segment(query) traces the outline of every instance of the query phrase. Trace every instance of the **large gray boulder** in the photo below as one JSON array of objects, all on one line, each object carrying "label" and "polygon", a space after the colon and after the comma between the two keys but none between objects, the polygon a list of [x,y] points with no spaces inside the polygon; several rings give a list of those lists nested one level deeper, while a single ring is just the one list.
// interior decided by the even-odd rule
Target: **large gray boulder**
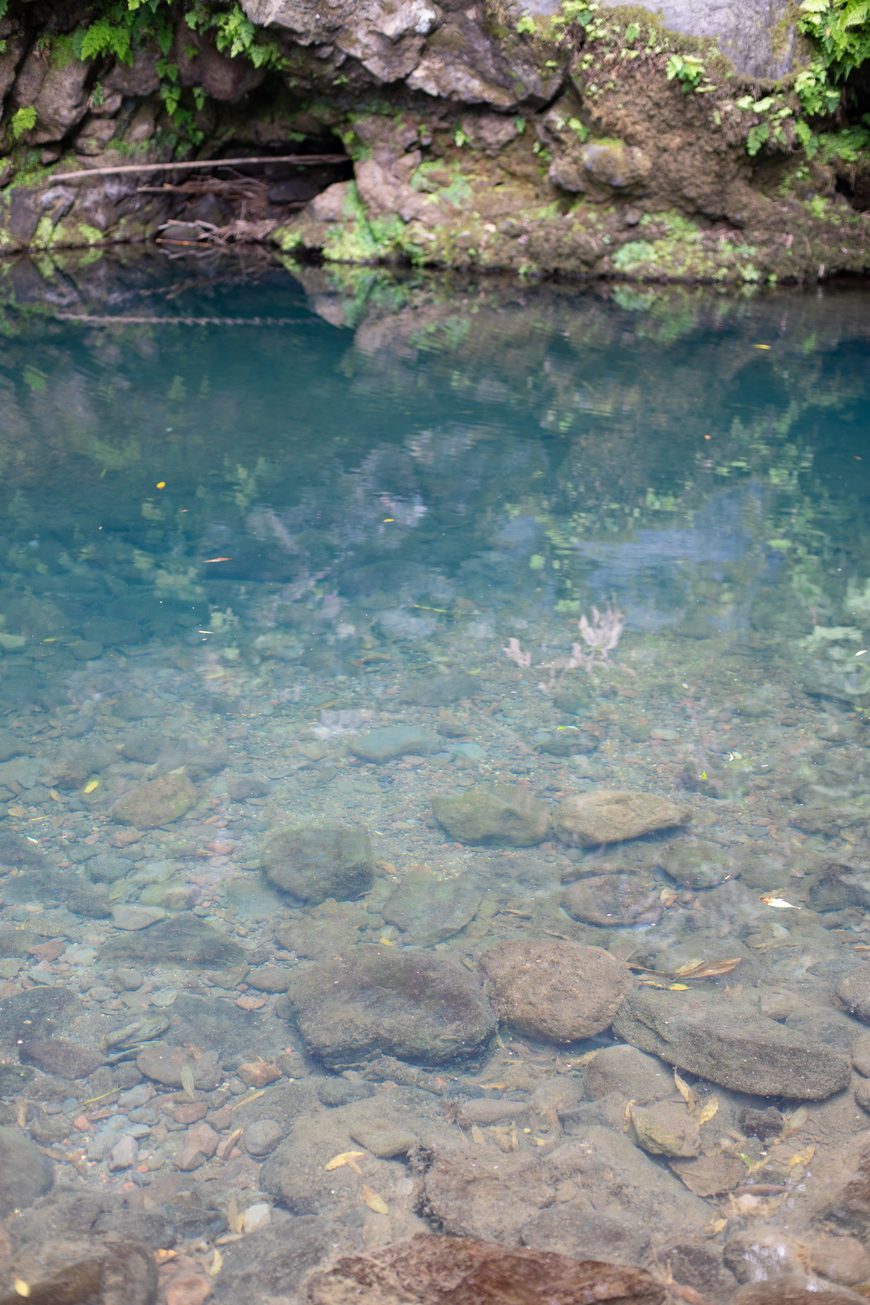
[{"label": "large gray boulder", "polygon": [[[795,67],[797,42],[794,5],[788,0],[660,0],[645,7],[661,18],[669,30],[686,35],[712,38],[738,71],[753,77],[779,78]],[[620,0],[599,0],[604,8],[617,8]]]},{"label": "large gray boulder", "polygon": [[413,949],[397,950],[367,945],[355,948],[331,960],[310,966],[292,983],[286,1000],[309,1054],[330,1067],[347,1067],[384,1053],[408,1061],[438,1064],[479,1053],[495,1031],[495,1017],[479,978],[456,961],[447,957]]},{"label": "large gray boulder", "polygon": [[628,997],[613,1021],[614,1032],[636,1047],[655,1054],[671,1064],[737,1092],[804,1100],[821,1100],[846,1087],[850,1078],[849,1059],[827,1044],[813,1040],[766,1017],[747,1004],[732,1003],[719,996],[637,989]]}]

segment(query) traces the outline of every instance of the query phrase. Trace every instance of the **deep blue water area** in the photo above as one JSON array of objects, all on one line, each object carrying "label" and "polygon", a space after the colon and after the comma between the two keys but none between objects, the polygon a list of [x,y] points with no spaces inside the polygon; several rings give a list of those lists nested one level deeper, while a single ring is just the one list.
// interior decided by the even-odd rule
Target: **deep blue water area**
[{"label": "deep blue water area", "polygon": [[870,1282],[870,1207],[851,1180],[870,1159],[870,928],[870,436],[870,297],[864,287],[738,295],[651,287],[568,288],[141,258],[56,271],[13,268],[0,352],[0,1263],[11,1282],[50,1283],[102,1243],[104,1284],[126,1264],[126,1300],[152,1300],[145,1264],[157,1250],[163,1301],[309,1302],[306,1277],[336,1251],[367,1253],[429,1231],[634,1266],[725,1305],[748,1283],[792,1273],[806,1286]]}]

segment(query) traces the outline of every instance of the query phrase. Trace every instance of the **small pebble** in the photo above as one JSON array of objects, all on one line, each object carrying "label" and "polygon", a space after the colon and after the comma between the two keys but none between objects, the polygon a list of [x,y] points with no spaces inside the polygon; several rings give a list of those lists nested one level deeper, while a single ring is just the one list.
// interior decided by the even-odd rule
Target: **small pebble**
[{"label": "small pebble", "polygon": [[246,1209],[243,1214],[243,1233],[249,1234],[267,1226],[271,1220],[271,1206],[264,1202],[257,1202]]},{"label": "small pebble", "polygon": [[265,1156],[271,1152],[284,1135],[284,1129],[278,1121],[266,1118],[255,1121],[245,1127],[242,1139],[242,1144],[249,1155],[257,1157]]},{"label": "small pebble", "polygon": [[108,1157],[108,1163],[110,1171],[116,1171],[134,1167],[138,1161],[139,1153],[138,1144],[135,1137],[125,1133],[112,1147]]}]

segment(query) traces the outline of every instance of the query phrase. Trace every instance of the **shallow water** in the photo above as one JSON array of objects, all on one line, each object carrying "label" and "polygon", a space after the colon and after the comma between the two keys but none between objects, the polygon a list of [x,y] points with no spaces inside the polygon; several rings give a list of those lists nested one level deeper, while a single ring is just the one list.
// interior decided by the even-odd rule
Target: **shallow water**
[{"label": "shallow water", "polygon": [[[854,1285],[870,1281],[870,1204],[830,1196],[859,1153],[870,1097],[868,926],[870,634],[868,293],[860,289],[733,298],[709,292],[522,290],[355,273],[346,279],[133,262],[27,292],[31,308],[8,313],[2,357],[0,648],[0,1121],[42,1148],[54,1185],[19,1186],[32,1153],[0,1175],[8,1273],[37,1282],[64,1268],[60,1229],[87,1247],[95,1226],[157,1250],[167,1300],[305,1301],[304,1276],[336,1250],[370,1250],[431,1229],[646,1268],[723,1303],[744,1283],[792,1271]],[[624,789],[656,798],[630,842],[570,814],[572,797]]]}]

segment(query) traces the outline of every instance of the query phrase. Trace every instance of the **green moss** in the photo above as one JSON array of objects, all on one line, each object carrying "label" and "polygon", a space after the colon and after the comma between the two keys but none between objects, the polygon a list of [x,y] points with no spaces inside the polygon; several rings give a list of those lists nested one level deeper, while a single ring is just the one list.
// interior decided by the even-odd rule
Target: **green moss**
[{"label": "green moss", "polygon": [[76,224],[77,242],[89,246],[93,246],[102,243],[105,234],[98,229],[86,223],[80,222]]},{"label": "green moss", "polygon": [[302,237],[299,231],[290,226],[280,226],[273,231],[271,239],[283,252],[288,254],[299,248],[302,243]]},{"label": "green moss", "polygon": [[50,216],[44,216],[40,218],[33,236],[30,242],[32,247],[46,249],[50,247],[53,242],[54,228],[54,224]]},{"label": "green moss", "polygon": [[703,229],[676,213],[661,213],[647,216],[640,225],[650,232],[649,237],[628,242],[614,253],[610,263],[616,274],[640,281],[695,280],[709,282],[737,282],[751,287],[763,279],[756,262],[758,250],[750,244],[735,244],[707,235]]}]

